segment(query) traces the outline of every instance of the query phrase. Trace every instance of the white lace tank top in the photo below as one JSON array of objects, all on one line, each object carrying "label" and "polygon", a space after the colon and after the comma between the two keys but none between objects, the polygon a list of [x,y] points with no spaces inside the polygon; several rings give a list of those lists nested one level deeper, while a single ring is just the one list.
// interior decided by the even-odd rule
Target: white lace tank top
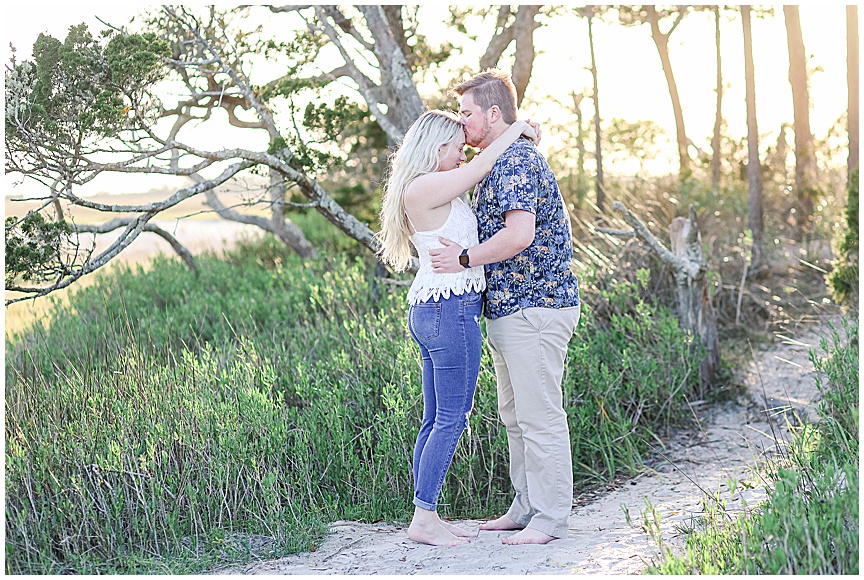
[{"label": "white lace tank top", "polygon": [[416,233],[410,239],[418,252],[420,266],[408,293],[408,302],[413,305],[433,299],[437,300],[441,297],[450,298],[450,294],[460,295],[470,291],[482,292],[486,286],[484,271],[482,266],[468,268],[456,273],[434,273],[428,251],[444,247],[438,240],[439,236],[452,240],[464,248],[472,247],[478,244],[477,220],[472,210],[457,197],[451,203],[451,209],[447,219],[443,225],[435,230],[419,231],[411,224]]}]

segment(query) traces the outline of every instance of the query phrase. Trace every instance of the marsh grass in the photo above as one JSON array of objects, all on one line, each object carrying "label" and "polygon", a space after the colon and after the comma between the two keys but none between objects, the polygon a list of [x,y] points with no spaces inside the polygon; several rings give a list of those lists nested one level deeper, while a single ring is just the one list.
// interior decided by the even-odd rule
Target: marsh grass
[{"label": "marsh grass", "polygon": [[[406,328],[405,288],[384,284],[362,258],[333,249],[305,262],[267,238],[248,242],[226,255],[201,257],[198,279],[176,261],[161,257],[145,267],[118,267],[54,308],[47,319],[6,338],[6,573],[187,573],[310,549],[322,541],[329,520],[408,521],[412,508],[411,454],[422,409],[419,356]],[[575,479],[580,487],[640,471],[644,453],[674,426],[689,422],[684,401],[700,382],[693,360],[699,355],[670,313],[639,300],[637,286],[624,282],[610,299],[625,304],[599,329],[588,302],[569,353],[563,390],[573,445]],[[469,430],[461,439],[441,497],[442,516],[482,517],[495,515],[510,502],[506,437],[497,417],[494,372],[485,352]]]},{"label": "marsh grass", "polygon": [[[832,329],[830,342],[822,339],[823,358],[810,351],[810,357],[817,372],[816,385],[822,396],[818,422],[802,424],[790,437],[779,440],[781,453],[765,467],[767,500],[759,505],[746,506],[742,514],[733,516],[723,503],[706,497],[703,503],[704,513],[697,525],[687,531],[685,549],[681,551],[659,543],[661,558],[648,571],[660,574],[824,574],[857,575],[859,571],[859,405],[858,378],[859,360],[857,323],[844,319],[841,329]],[[645,529],[657,539],[656,526],[646,524]],[[650,508],[643,516],[652,523]],[[730,489],[735,492],[736,482],[730,482]]]}]

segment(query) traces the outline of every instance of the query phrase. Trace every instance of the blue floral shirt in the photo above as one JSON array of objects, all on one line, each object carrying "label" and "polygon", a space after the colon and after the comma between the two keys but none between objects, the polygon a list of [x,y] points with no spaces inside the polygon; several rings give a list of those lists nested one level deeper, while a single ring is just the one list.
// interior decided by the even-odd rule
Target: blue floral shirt
[{"label": "blue floral shirt", "polygon": [[473,201],[478,221],[479,241],[483,243],[504,227],[505,212],[511,210],[524,210],[535,214],[535,238],[530,246],[514,257],[485,266],[487,285],[484,303],[484,314],[491,319],[499,318],[529,307],[561,308],[579,305],[578,280],[571,270],[572,248],[570,220],[555,178],[546,161],[529,140],[519,138],[499,157],[491,172],[475,187]]}]

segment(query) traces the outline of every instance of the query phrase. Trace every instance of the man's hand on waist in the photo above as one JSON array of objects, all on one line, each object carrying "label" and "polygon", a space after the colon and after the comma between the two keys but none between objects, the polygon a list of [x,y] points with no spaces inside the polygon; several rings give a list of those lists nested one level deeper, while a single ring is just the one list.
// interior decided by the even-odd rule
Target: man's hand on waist
[{"label": "man's hand on waist", "polygon": [[433,249],[429,252],[434,273],[455,273],[463,271],[465,269],[459,262],[459,256],[462,252],[463,248],[454,242],[446,238],[439,237],[439,242],[443,244],[444,248]]}]

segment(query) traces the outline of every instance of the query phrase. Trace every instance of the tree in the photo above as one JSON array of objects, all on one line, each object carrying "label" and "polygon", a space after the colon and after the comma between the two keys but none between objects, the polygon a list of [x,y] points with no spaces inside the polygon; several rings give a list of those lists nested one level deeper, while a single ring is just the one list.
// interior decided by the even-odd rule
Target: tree
[{"label": "tree", "polygon": [[[64,264],[48,284],[6,287],[38,297],[66,286],[110,261],[143,231],[152,230],[151,218],[191,196],[205,194],[209,205],[224,218],[252,224],[274,233],[303,256],[313,251],[303,235],[284,215],[286,187],[296,187],[312,206],[348,234],[374,250],[373,232],[337,204],[314,178],[334,157],[314,147],[306,136],[282,131],[275,120],[271,104],[276,97],[293,98],[301,91],[318,88],[336,76],[301,76],[321,47],[320,29],[330,25],[320,7],[314,8],[322,18],[307,17],[318,27],[298,33],[291,42],[279,45],[256,34],[232,28],[232,14],[210,8],[201,13],[167,7],[146,22],[155,31],[142,34],[115,33],[103,48],[81,26],[72,30],[64,46],[53,39],[41,38],[34,50],[34,63],[20,63],[7,72],[7,127],[6,168],[52,186],[52,202],[62,199],[78,206],[135,217],[115,218],[98,227],[75,227],[77,233],[103,233],[123,227],[120,237],[105,252]],[[373,48],[389,53],[380,58],[385,85],[404,89],[377,91],[360,79],[359,85],[387,136],[397,141],[409,122],[423,109],[404,60],[393,52],[397,45],[381,7],[367,7],[367,18],[376,40]],[[144,206],[99,204],[77,197],[75,189],[104,172],[178,175],[190,177],[196,182],[163,200]],[[270,146],[264,151],[236,149],[213,151],[182,141],[183,129],[190,122],[207,121],[219,109],[226,110],[231,126],[267,131]],[[267,176],[267,200],[258,200],[270,208],[270,217],[242,213],[222,204],[214,188],[253,168]],[[269,84],[254,86],[244,70],[253,54],[278,51],[289,58],[288,74]],[[330,110],[308,106],[303,115],[309,130],[333,136],[358,109],[342,103]],[[170,73],[184,85],[187,94],[174,106],[165,106],[152,90],[156,82]],[[222,170],[215,177],[203,178],[203,171]],[[108,155],[121,161],[105,162]],[[386,114],[379,106],[386,100]],[[348,73],[359,72],[345,65]]]},{"label": "tree", "polygon": [[848,100],[848,114],[847,119],[849,148],[847,181],[851,183],[852,173],[858,168],[859,162],[859,62],[858,35],[858,20],[857,5],[846,5],[847,41],[847,78]]},{"label": "tree", "polygon": [[595,140],[595,148],[594,155],[596,166],[596,178],[595,182],[596,198],[596,206],[598,213],[602,215],[605,211],[606,199],[606,191],[604,181],[601,120],[599,94],[599,88],[593,29],[594,18],[603,16],[610,10],[610,6],[602,5],[587,5],[573,10],[576,15],[587,20],[589,51],[591,64],[589,70],[592,77],[592,99],[594,106],[594,115],[593,119]]},{"label": "tree", "polygon": [[573,102],[574,110],[576,117],[576,122],[577,132],[576,137],[577,159],[577,181],[576,186],[577,200],[580,205],[587,189],[586,185],[587,177],[585,171],[585,154],[584,129],[582,107],[582,102],[585,96],[581,93],[572,92],[571,95]]},{"label": "tree", "polygon": [[809,122],[809,96],[806,58],[801,29],[798,6],[793,5],[784,5],[784,11],[789,57],[789,77],[792,90],[794,114],[795,156],[796,161],[795,170],[796,197],[795,238],[800,241],[810,230],[809,222],[813,213],[814,199],[817,194],[815,182],[815,160],[813,152],[813,140]]},{"label": "tree", "polygon": [[724,7],[719,5],[694,5],[690,9],[701,12],[711,12],[714,18],[715,54],[716,81],[715,86],[716,99],[714,124],[711,142],[712,154],[710,162],[711,166],[711,174],[712,192],[718,196],[720,192],[722,158],[721,147],[723,122],[722,111],[723,88],[721,37],[721,18]]},{"label": "tree", "polygon": [[604,213],[605,201],[605,191],[602,158],[600,119],[599,89],[595,54],[593,32],[593,19],[595,12],[594,6],[585,6],[584,11],[588,24],[589,42],[591,61],[591,70],[593,86],[592,97],[594,104],[595,153],[596,167],[597,174],[596,179],[596,189],[597,209],[600,214]]},{"label": "tree", "polygon": [[720,145],[721,139],[722,115],[723,82],[722,69],[721,32],[720,25],[721,17],[720,10],[720,6],[715,5],[711,8],[714,14],[715,30],[716,94],[715,121],[713,131],[711,144],[712,148],[711,171],[712,181],[712,190],[716,196],[720,191],[721,169]]},{"label": "tree", "polygon": [[[668,42],[671,35],[681,22],[688,11],[689,7],[681,5],[674,9],[666,9],[658,10],[654,5],[644,5],[640,6],[619,6],[619,19],[626,25],[636,25],[646,23],[650,25],[652,37],[659,54],[672,103],[674,116],[676,124],[676,135],[680,164],[680,177],[684,179],[690,176],[691,170],[691,161],[688,149],[690,142],[686,135],[682,107],[669,56]],[[661,29],[661,20],[672,18],[672,22],[665,34]]]},{"label": "tree", "polygon": [[753,51],[749,5],[742,5],[741,9],[744,43],[747,121],[748,133],[747,139],[748,145],[748,162],[747,166],[748,188],[748,227],[751,231],[752,240],[750,264],[749,268],[750,272],[754,272],[761,268],[763,259],[763,187],[761,165],[759,160],[757,119],[756,112],[755,77],[753,59]]},{"label": "tree", "polygon": [[[349,18],[336,6],[316,6],[311,13],[308,6],[297,6],[269,7],[273,13],[297,13],[302,17],[311,33],[319,37],[323,35],[338,48],[344,64],[322,75],[319,80],[333,80],[346,77],[355,82],[370,111],[387,135],[391,144],[397,144],[409,126],[424,110],[423,102],[412,79],[412,66],[417,64],[400,16],[401,6],[377,6],[369,5],[357,6],[368,34],[373,38],[372,42],[366,40],[355,19]],[[359,59],[349,50],[348,41],[355,43],[354,51],[361,57],[369,60],[382,78],[377,83],[361,71],[357,63]],[[270,83],[273,87],[279,87],[281,83],[289,83],[294,79],[293,75],[287,75]]]},{"label": "tree", "polygon": [[542,6],[536,5],[520,5],[514,13],[511,7],[506,5],[499,8],[496,25],[496,31],[480,61],[480,68],[484,69],[496,66],[510,43],[515,41],[516,51],[511,76],[517,92],[517,106],[521,105],[532,72],[535,53],[533,38],[534,31],[542,25],[535,20]]},{"label": "tree", "polygon": [[[36,284],[7,283],[7,289],[38,297],[64,287],[108,263],[143,232],[152,231],[166,238],[192,267],[195,261],[176,239],[150,222],[155,216],[196,195],[205,195],[208,205],[223,218],[253,225],[273,233],[303,256],[315,250],[286,215],[286,208],[301,200],[371,251],[378,249],[372,229],[340,205],[318,180],[323,174],[345,174],[352,150],[375,141],[383,167],[387,146],[395,146],[413,120],[426,108],[412,79],[431,63],[445,59],[451,47],[432,48],[418,31],[418,7],[382,6],[309,6],[249,7],[227,10],[167,6],[145,18],[145,31],[134,34],[116,28],[100,44],[81,26],[72,31],[65,44],[48,37],[40,38],[32,62],[12,63],[6,74],[6,169],[49,186],[51,194],[39,211],[54,205],[57,220],[63,220],[62,202],[115,215],[99,226],[71,226],[71,236],[45,231],[29,240],[79,247],[79,236],[122,230],[116,241],[99,254],[55,248],[40,254],[62,262]],[[94,203],[77,195],[77,189],[105,172],[188,177],[194,183],[148,205]],[[193,124],[215,123],[220,111],[231,127],[267,134],[267,149],[213,149],[194,141]],[[279,41],[269,38],[262,27],[250,30],[243,17],[256,10],[302,23],[280,31]],[[218,188],[243,176],[256,189],[242,207],[232,207],[222,201]],[[254,60],[279,61],[284,71],[275,78],[253,80]],[[318,56],[326,45],[335,49],[344,62],[324,72],[317,68]],[[360,102],[327,90],[335,80],[356,89]],[[174,103],[164,103],[159,95],[166,94],[159,82],[173,82],[172,91],[181,93]],[[20,233],[24,218],[6,224],[6,239]],[[517,51],[518,60],[533,62],[533,47],[528,51],[524,41]],[[378,194],[365,178],[363,187],[372,195]],[[297,105],[297,100],[310,101],[304,108]],[[41,227],[31,220],[28,231]]]}]

